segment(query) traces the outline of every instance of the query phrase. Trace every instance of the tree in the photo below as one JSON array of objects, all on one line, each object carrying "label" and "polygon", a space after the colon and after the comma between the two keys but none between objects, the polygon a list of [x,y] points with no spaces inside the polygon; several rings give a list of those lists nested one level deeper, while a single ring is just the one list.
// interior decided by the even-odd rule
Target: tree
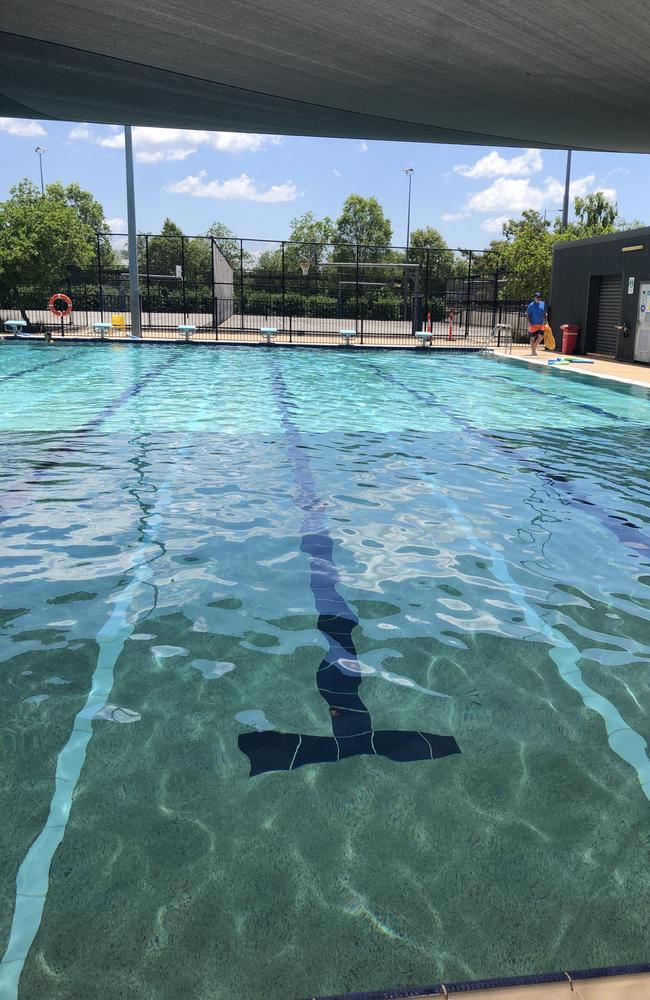
[{"label": "tree", "polygon": [[587,194],[584,198],[576,197],[574,201],[574,208],[577,219],[575,227],[585,232],[589,235],[598,235],[615,231],[617,227],[618,217],[618,211],[616,202],[609,200],[602,191]]},{"label": "tree", "polygon": [[457,269],[454,254],[448,247],[442,235],[434,227],[417,228],[412,232],[410,240],[409,258],[411,262],[420,264],[420,291],[428,290],[429,296],[445,290],[447,280],[455,275]]},{"label": "tree", "polygon": [[358,245],[361,260],[369,262],[379,262],[387,259],[388,251],[392,238],[392,227],[377,199],[373,197],[365,198],[357,194],[352,194],[346,200],[336,224],[336,242],[343,245],[337,247],[334,253],[334,260],[354,260]]},{"label": "tree", "polygon": [[43,195],[35,185],[25,179],[10,190],[10,199],[0,204],[0,293],[14,298],[26,322],[28,299],[35,301],[45,300],[51,293],[66,289],[69,266],[87,270],[97,264],[97,227],[100,233],[100,246],[107,265],[112,257],[103,210],[90,194],[76,185],[65,187],[59,183],[48,185]]},{"label": "tree", "polygon": [[499,272],[504,281],[504,293],[506,298],[516,299],[529,297],[533,291],[539,289],[545,296],[548,292],[553,246],[558,237],[550,232],[550,225],[539,212],[527,210],[522,213],[522,218],[518,220],[511,219],[503,225],[503,240],[492,240],[482,258],[482,266],[485,271]]},{"label": "tree", "polygon": [[311,265],[318,265],[330,259],[332,249],[331,245],[336,238],[337,231],[332,219],[328,215],[319,220],[313,212],[309,211],[292,220],[289,240],[285,245],[285,269],[288,267],[297,272],[300,263],[309,261]]},{"label": "tree", "polygon": [[74,209],[82,223],[88,228],[88,236],[89,240],[94,238],[95,244],[99,247],[100,259],[102,268],[109,268],[117,265],[117,258],[110,239],[110,228],[104,217],[104,209],[91,193],[81,188],[80,184],[72,183],[64,187],[60,182],[55,182],[47,186],[47,195]]},{"label": "tree", "polygon": [[176,266],[181,267],[183,276],[189,280],[211,281],[211,247],[209,239],[184,237],[182,230],[172,219],[165,218],[160,235],[138,236],[138,252],[139,268],[143,273],[155,276],[176,277]]},{"label": "tree", "polygon": [[250,269],[254,263],[253,255],[242,247],[242,242],[235,235],[228,226],[216,220],[206,231],[206,235],[214,238],[217,245],[234,271],[239,272],[243,263],[244,270]]},{"label": "tree", "polygon": [[626,223],[618,217],[616,204],[599,191],[574,199],[575,219],[563,230],[561,220],[557,220],[551,232],[550,224],[539,212],[528,210],[523,212],[520,220],[509,219],[503,226],[503,239],[492,241],[483,257],[484,268],[493,270],[498,269],[504,280],[505,296],[509,298],[525,298],[538,289],[548,295],[554,243],[595,236],[628,228]]}]

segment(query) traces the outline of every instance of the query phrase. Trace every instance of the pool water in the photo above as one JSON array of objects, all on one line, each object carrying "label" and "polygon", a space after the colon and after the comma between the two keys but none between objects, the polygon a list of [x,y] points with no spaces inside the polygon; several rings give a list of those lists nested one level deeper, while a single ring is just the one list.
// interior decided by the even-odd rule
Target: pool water
[{"label": "pool water", "polygon": [[5,344],[0,347],[2,502],[0,561],[0,815],[0,1000],[177,1000],[279,1000],[438,982],[637,963],[647,960],[650,766],[648,760],[650,665],[650,399],[645,395],[474,356],[221,347],[41,346]]}]

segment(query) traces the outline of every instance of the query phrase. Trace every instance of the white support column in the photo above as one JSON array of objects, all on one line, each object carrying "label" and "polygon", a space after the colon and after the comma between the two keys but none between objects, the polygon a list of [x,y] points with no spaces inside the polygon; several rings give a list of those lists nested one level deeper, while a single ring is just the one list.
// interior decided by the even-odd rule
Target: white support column
[{"label": "white support column", "polygon": [[141,319],[138,268],[137,239],[133,163],[132,132],[131,126],[124,125],[125,143],[125,156],[126,178],[129,267],[130,300],[131,306],[131,331],[133,337],[141,337]]}]

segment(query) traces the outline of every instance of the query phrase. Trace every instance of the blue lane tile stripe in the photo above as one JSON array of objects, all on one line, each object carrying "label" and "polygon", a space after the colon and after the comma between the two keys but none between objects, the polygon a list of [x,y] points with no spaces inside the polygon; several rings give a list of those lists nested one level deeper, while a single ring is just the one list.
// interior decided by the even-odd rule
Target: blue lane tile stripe
[{"label": "blue lane tile stripe", "polygon": [[[131,399],[139,395],[147,386],[180,358],[182,351],[178,350],[158,366],[144,375],[127,388],[111,401],[95,416],[78,428],[70,430],[70,435],[81,434],[96,430],[113,414]],[[63,454],[74,450],[74,443],[67,444],[63,443],[44,449],[42,455],[55,454]],[[30,483],[50,472],[49,463],[44,467],[32,469]],[[7,520],[12,514],[5,512],[0,514],[0,524]],[[5,493],[8,488],[5,484]]]},{"label": "blue lane tile stripe", "polygon": [[18,371],[0,376],[0,383],[20,378],[31,373],[50,368],[69,360],[70,356],[68,356],[49,361],[32,367],[23,369]]},{"label": "blue lane tile stripe", "polygon": [[275,362],[270,362],[273,392],[279,409],[295,486],[294,498],[303,515],[301,549],[309,557],[311,590],[318,615],[317,627],[327,642],[327,651],[317,671],[316,683],[320,695],[328,705],[332,737],[323,737],[299,733],[261,732],[241,734],[238,741],[239,748],[250,760],[252,776],[276,770],[293,770],[305,764],[332,763],[357,755],[376,755],[399,761],[431,760],[461,752],[454,737],[416,731],[374,730],[370,714],[358,694],[362,679],[352,632],[359,619],[336,589],[340,579],[333,555],[333,540],[326,525],[324,502],[318,496],[309,461],[300,432],[291,414],[295,407],[280,370]]},{"label": "blue lane tile stripe", "polygon": [[[505,381],[512,388],[530,393],[544,398],[547,402],[549,398],[568,404],[572,407],[577,407],[615,421],[629,422],[628,419],[596,405],[572,399],[562,394],[513,381],[509,376],[490,373],[490,379]],[[478,381],[485,385],[485,379],[472,373],[469,368],[459,363],[458,367],[466,377],[474,381]],[[551,378],[556,378],[544,369],[541,370]]]},{"label": "blue lane tile stripe", "polygon": [[638,975],[650,973],[650,963],[600,967],[590,969],[573,970],[507,977],[501,977],[468,981],[438,982],[433,984],[407,988],[398,988],[376,991],[339,994],[309,998],[309,1000],[403,1000],[403,998],[416,998],[432,995],[445,995],[445,993],[468,993],[487,989],[504,988],[555,983],[565,983],[569,986],[569,978],[578,981],[627,975]]},{"label": "blue lane tile stripe", "polygon": [[[650,537],[640,528],[624,518],[608,511],[574,491],[568,482],[560,477],[554,475],[533,460],[525,456],[517,455],[518,461],[524,462],[549,485],[566,494],[574,501],[585,507],[588,512],[630,549],[638,554],[644,553],[650,556]],[[446,404],[433,392],[415,389],[378,365],[372,363],[368,365],[383,378],[427,405],[434,405],[453,421],[461,426],[469,433],[485,441],[491,442],[496,449],[512,458],[514,447],[494,433],[482,431],[452,407]]]},{"label": "blue lane tile stripe", "polygon": [[[194,412],[193,417],[163,481],[158,488],[152,505],[144,505],[135,490],[131,491],[141,508],[138,523],[139,546],[129,555],[129,565],[125,571],[126,585],[116,591],[108,618],[96,636],[98,656],[84,704],[76,715],[71,732],[57,757],[54,786],[47,820],[21,862],[16,877],[16,895],[7,949],[0,963],[0,1000],[18,1000],[20,978],[42,920],[49,887],[49,874],[53,859],[64,837],[72,806],[76,787],[86,759],[87,749],[93,734],[93,723],[98,711],[109,701],[114,683],[115,668],[125,642],[139,622],[152,612],[157,602],[153,565],[164,551],[161,535],[165,515],[173,503],[175,482],[182,470],[184,458],[203,413],[210,403],[207,398]],[[144,591],[151,592],[152,604],[145,614],[142,597]]]},{"label": "blue lane tile stripe", "polygon": [[134,383],[126,388],[122,393],[109,403],[94,417],[78,429],[77,433],[83,433],[98,429],[106,420],[131,399],[139,395],[151,382],[157,378],[181,356],[182,351],[176,351],[165,361],[144,375]]},{"label": "blue lane tile stripe", "polygon": [[[533,604],[524,601],[520,606],[527,624],[550,643],[549,657],[557,668],[559,675],[581,698],[586,707],[596,712],[604,722],[609,745],[612,751],[635,770],[643,794],[650,799],[650,762],[646,740],[628,725],[614,704],[589,686],[584,680],[580,667],[581,654],[577,647],[550,625],[538,612]],[[471,524],[450,496],[441,498],[452,513],[457,523],[465,526],[477,550],[485,552],[492,560],[491,573],[510,589],[515,583],[503,551],[496,550],[473,535]],[[386,376],[388,380],[408,389],[395,377],[379,368],[378,371]],[[442,410],[451,410],[437,401],[433,394],[418,393],[422,398],[431,397]],[[476,430],[462,418],[456,418],[471,431]],[[517,601],[515,594],[511,591],[513,600]]]}]

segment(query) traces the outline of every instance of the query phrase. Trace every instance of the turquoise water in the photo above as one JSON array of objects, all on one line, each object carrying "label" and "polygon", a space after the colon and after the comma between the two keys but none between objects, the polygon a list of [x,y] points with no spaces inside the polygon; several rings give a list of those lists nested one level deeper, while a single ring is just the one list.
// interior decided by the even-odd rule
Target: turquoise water
[{"label": "turquoise water", "polygon": [[0,811],[0,999],[21,1000],[289,998],[647,961],[650,635],[649,397],[473,356],[267,349],[100,346],[50,347],[4,344],[0,346],[2,520],[0,524]]}]

